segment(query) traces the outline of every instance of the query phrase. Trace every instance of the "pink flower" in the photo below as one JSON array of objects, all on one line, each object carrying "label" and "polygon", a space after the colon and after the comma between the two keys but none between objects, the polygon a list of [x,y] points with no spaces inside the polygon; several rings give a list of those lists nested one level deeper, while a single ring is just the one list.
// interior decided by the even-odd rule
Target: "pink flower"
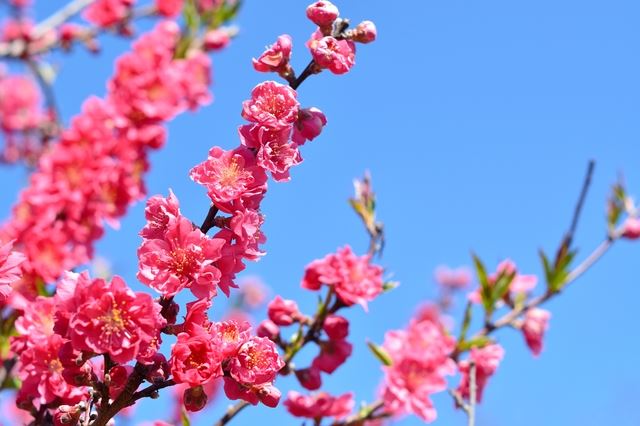
[{"label": "pink flower", "polygon": [[453,290],[466,288],[471,284],[472,278],[470,270],[464,267],[463,268],[451,269],[446,266],[439,266],[435,272],[435,279],[438,284],[445,288]]},{"label": "pink flower", "polygon": [[457,389],[462,397],[468,400],[470,396],[469,390],[470,382],[470,362],[474,362],[476,366],[476,370],[477,402],[481,402],[484,389],[489,379],[495,372],[504,355],[504,351],[502,347],[497,344],[491,344],[482,348],[472,348],[470,355],[468,360],[463,360],[458,363],[459,370],[462,375],[461,381]]},{"label": "pink flower", "polygon": [[288,326],[298,319],[300,313],[296,302],[292,300],[287,300],[283,299],[279,296],[276,296],[267,306],[269,318],[276,324],[282,326]]},{"label": "pink flower", "polygon": [[73,405],[86,397],[86,388],[76,387],[67,383],[62,376],[63,367],[57,354],[64,342],[61,336],[55,334],[48,337],[46,341],[38,345],[30,347],[19,355],[19,363],[17,367],[18,376],[22,381],[18,394],[18,399],[29,399],[34,398],[39,404],[47,404],[55,401],[59,403]]},{"label": "pink flower", "polygon": [[300,109],[298,119],[294,125],[292,139],[297,145],[302,145],[307,141],[311,141],[320,134],[323,128],[327,124],[327,120],[325,116],[319,109],[312,107],[313,108]]},{"label": "pink flower", "polygon": [[129,377],[133,371],[133,367],[129,365],[116,365],[109,370],[110,383],[108,384],[109,396],[111,399],[115,399],[121,394],[125,387]]},{"label": "pink flower", "polygon": [[239,128],[240,137],[242,145],[251,148],[257,149],[256,157],[259,166],[268,171],[270,171],[274,180],[281,182],[290,180],[289,168],[299,164],[303,161],[298,149],[298,145],[290,142],[291,128],[289,127],[278,130],[273,130],[257,125],[244,125]]},{"label": "pink flower", "polygon": [[317,419],[327,417],[333,417],[337,419],[343,418],[349,415],[355,406],[352,393],[346,393],[338,397],[335,397],[325,392],[320,392],[310,395],[304,395],[294,391],[290,391],[284,404],[288,412],[294,416],[313,419]]},{"label": "pink flower", "polygon": [[156,6],[158,13],[166,17],[174,17],[180,14],[182,9],[184,0],[156,0]]},{"label": "pink flower", "polygon": [[129,289],[120,277],[115,276],[109,284],[99,278],[92,282],[87,290],[90,298],[73,314],[69,322],[69,336],[75,348],[81,350],[101,354],[108,353],[115,362],[125,363],[139,356],[150,347],[156,347],[160,331],[166,323],[160,314],[160,307],[147,293],[135,293]]},{"label": "pink flower", "polygon": [[187,383],[191,386],[197,386],[206,383],[215,378],[222,376],[222,372],[221,363],[223,359],[219,350],[213,346],[212,342],[209,336],[203,335],[190,336],[186,333],[179,333],[177,342],[173,345],[169,361],[174,379],[177,383]]},{"label": "pink flower", "polygon": [[348,359],[352,352],[352,344],[345,340],[331,340],[320,343],[321,352],[313,359],[312,366],[326,373],[331,374]]},{"label": "pink flower", "polygon": [[9,132],[27,131],[37,129],[45,117],[41,109],[41,98],[39,90],[35,82],[28,78],[23,76],[4,76],[0,75],[0,125],[4,131]]},{"label": "pink flower", "polygon": [[335,74],[343,74],[348,72],[355,64],[355,54],[356,48],[354,43],[349,40],[339,40],[331,36],[323,36],[317,31],[307,43],[307,47],[309,48],[313,58],[317,65],[330,71]]},{"label": "pink flower", "polygon": [[266,176],[264,170],[256,164],[255,156],[246,148],[241,147],[231,151],[225,151],[218,147],[213,147],[209,152],[209,156],[206,161],[194,167],[190,173],[192,179],[206,188],[209,196],[213,202],[220,210],[231,213],[238,209],[246,208],[257,209],[266,189]]},{"label": "pink flower", "polygon": [[164,239],[164,237],[170,222],[175,221],[180,216],[179,204],[178,200],[170,189],[168,198],[156,195],[148,199],[145,210],[145,216],[147,223],[140,233],[141,236],[146,239]]},{"label": "pink flower", "polygon": [[550,312],[542,309],[534,308],[527,311],[524,317],[524,321],[522,327],[522,331],[528,346],[534,355],[537,356],[541,353],[543,346],[543,341],[544,335],[549,326],[548,322],[551,316]]},{"label": "pink flower", "polygon": [[170,223],[163,239],[144,240],[138,251],[139,265],[138,280],[168,297],[173,296],[184,288],[189,288],[197,298],[212,298],[216,293],[216,285],[220,279],[222,273],[212,264],[221,257],[221,250],[225,240],[217,238],[212,239],[203,234],[199,229],[193,227],[192,223],[183,216],[174,222]]},{"label": "pink flower", "polygon": [[338,315],[333,314],[328,316],[325,320],[323,325],[323,329],[328,336],[332,340],[339,340],[344,339],[348,336],[349,332],[349,323],[347,319],[343,317]]},{"label": "pink flower", "polygon": [[247,322],[239,323],[233,320],[226,321],[218,322],[213,323],[210,331],[216,350],[220,352],[223,359],[234,357],[242,345],[250,339],[250,324]]},{"label": "pink flower", "polygon": [[296,98],[296,92],[288,86],[272,81],[267,81],[257,85],[251,92],[251,99],[243,102],[242,116],[247,120],[268,128],[274,130],[280,130],[288,128],[296,121],[298,114],[299,104]]},{"label": "pink flower", "polygon": [[406,330],[391,331],[386,334],[383,347],[392,359],[392,366],[384,367],[385,375],[385,381],[382,392],[385,409],[394,414],[399,415],[414,413],[425,421],[430,422],[436,418],[436,411],[429,395],[445,390],[447,386],[445,376],[453,374],[455,370],[455,363],[449,357],[455,347],[455,339],[447,333],[439,322],[428,318],[413,319]]},{"label": "pink flower", "polygon": [[235,211],[229,222],[229,227],[234,235],[238,249],[243,248],[243,257],[249,260],[257,260],[266,254],[259,246],[266,242],[266,238],[261,229],[264,219],[263,215],[258,211],[251,209],[244,209]]},{"label": "pink flower", "polygon": [[103,27],[109,27],[125,19],[129,13],[130,9],[134,5],[134,0],[98,0],[86,7],[84,14],[85,19],[96,25]]},{"label": "pink flower", "polygon": [[291,57],[292,41],[291,37],[285,34],[278,37],[276,42],[270,46],[262,53],[258,59],[252,59],[254,70],[261,72],[276,72],[285,71]]},{"label": "pink flower", "polygon": [[634,217],[630,217],[625,220],[623,225],[622,232],[622,236],[628,239],[636,239],[640,238],[640,219]]},{"label": "pink flower", "polygon": [[281,395],[280,391],[270,383],[260,384],[262,385],[249,386],[239,383],[232,378],[226,377],[224,379],[224,391],[226,396],[231,400],[241,399],[253,405],[257,405],[260,402],[267,406],[272,408],[276,407],[280,399]]},{"label": "pink flower", "polygon": [[314,261],[307,266],[301,287],[312,290],[318,290],[322,284],[333,286],[338,296],[343,303],[348,306],[358,303],[367,309],[367,303],[381,293],[383,288],[382,275],[383,269],[379,266],[370,264],[371,256],[367,255],[358,257],[354,254],[349,246],[345,246],[336,253],[328,255],[323,259]]},{"label": "pink flower", "polygon": [[330,2],[325,0],[326,1],[317,1],[308,6],[306,12],[307,16],[312,22],[321,27],[325,27],[331,25],[337,19],[339,15],[339,11],[337,7]]},{"label": "pink flower", "polygon": [[284,366],[284,362],[278,353],[275,345],[270,339],[259,337],[252,337],[240,347],[235,357],[231,360],[229,368],[231,376],[238,382],[247,385],[258,385],[274,381],[279,370]]},{"label": "pink flower", "polygon": [[18,252],[12,251],[13,246],[13,242],[10,242],[0,246],[0,303],[4,303],[9,295],[12,289],[11,285],[19,280],[22,276],[22,272],[19,266],[25,261],[25,256]]}]

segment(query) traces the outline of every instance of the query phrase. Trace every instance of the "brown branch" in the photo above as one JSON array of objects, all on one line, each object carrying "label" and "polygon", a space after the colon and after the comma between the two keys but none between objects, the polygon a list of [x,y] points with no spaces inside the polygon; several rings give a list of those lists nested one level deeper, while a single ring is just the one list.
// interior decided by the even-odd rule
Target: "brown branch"
[{"label": "brown branch", "polygon": [[590,160],[588,164],[587,170],[579,197],[578,201],[575,207],[570,228],[568,232],[565,237],[565,241],[567,248],[571,246],[577,227],[583,206],[590,186],[595,166],[595,160]]},{"label": "brown branch", "polygon": [[249,405],[249,403],[245,401],[240,401],[234,405],[229,407],[224,416],[217,421],[214,426],[224,426],[232,419],[241,411]]}]

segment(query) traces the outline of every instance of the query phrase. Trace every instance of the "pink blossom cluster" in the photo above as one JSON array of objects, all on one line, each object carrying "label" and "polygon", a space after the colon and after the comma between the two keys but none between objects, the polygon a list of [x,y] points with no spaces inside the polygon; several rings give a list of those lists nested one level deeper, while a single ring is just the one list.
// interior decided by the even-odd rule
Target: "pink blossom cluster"
[{"label": "pink blossom cluster", "polygon": [[108,84],[108,96],[104,99],[89,99],[56,144],[41,157],[36,170],[30,177],[29,185],[20,195],[11,220],[0,231],[4,239],[15,239],[17,248],[24,252],[28,259],[24,265],[25,275],[50,282],[58,278],[62,273],[88,261],[92,256],[94,243],[102,234],[105,221],[114,225],[132,203],[145,195],[143,176],[148,167],[147,157],[149,150],[160,148],[164,143],[167,134],[162,124],[187,108],[194,108],[211,100],[208,92],[210,60],[200,52],[192,52],[184,59],[174,59],[174,53],[180,34],[177,24],[165,21],[134,43],[133,50],[118,59],[115,74]]},{"label": "pink blossom cluster", "polygon": [[311,290],[318,290],[324,285],[328,286],[334,290],[342,303],[348,306],[359,304],[366,310],[367,304],[383,291],[383,269],[379,266],[370,263],[371,255],[356,256],[348,245],[333,254],[329,254],[325,258],[314,261],[307,266],[301,283],[302,287]]},{"label": "pink blossom cluster", "polygon": [[4,304],[12,291],[12,285],[21,278],[22,273],[20,267],[25,258],[21,253],[13,251],[13,243],[11,242],[0,245],[0,305]]},{"label": "pink blossom cluster", "polygon": [[264,337],[250,336],[250,324],[233,321],[212,322],[208,320],[207,313],[210,303],[206,298],[187,304],[187,311],[184,323],[177,326],[177,342],[173,345],[169,361],[172,375],[177,383],[185,383],[192,387],[204,385],[215,379],[222,377],[224,381],[224,391],[229,399],[242,399],[254,405],[260,402],[271,407],[277,406],[280,396],[280,391],[272,385],[279,370],[285,365],[272,341]]},{"label": "pink blossom cluster", "polygon": [[455,339],[449,334],[437,317],[432,316],[433,310],[428,310],[429,315],[420,315],[412,320],[406,330],[394,330],[386,333],[383,348],[391,359],[391,365],[383,367],[384,373],[384,382],[382,390],[382,398],[386,410],[395,415],[401,415],[412,413],[429,423],[436,419],[437,413],[430,396],[447,388],[446,376],[456,373],[456,365],[451,356],[455,348]]},{"label": "pink blossom cluster", "polygon": [[[217,285],[224,285],[221,280],[224,261],[222,251],[227,241],[221,238],[210,238],[180,213],[178,200],[172,192],[168,197],[154,196],[148,200],[145,215],[148,223],[141,232],[144,241],[138,250],[139,266],[138,279],[167,298],[173,297],[184,288],[188,288],[198,298],[210,299],[217,294]],[[228,294],[229,286],[223,286],[223,291]]]},{"label": "pink blossom cluster", "polygon": [[6,75],[0,72],[0,127],[5,140],[1,160],[7,162],[14,162],[22,158],[36,157],[40,149],[38,142],[39,130],[47,122],[48,116],[42,109],[40,92],[36,84],[32,79],[19,75]]},{"label": "pink blossom cluster", "polygon": [[115,364],[110,370],[109,392],[113,399],[121,391],[132,368],[125,365],[128,361],[136,360],[146,365],[158,363],[162,355],[157,353],[161,343],[160,332],[167,322],[160,314],[160,307],[148,294],[133,292],[120,277],[114,277],[110,282],[103,279],[91,279],[86,271],[80,274],[69,272],[59,281],[55,297],[40,297],[22,306],[23,315],[16,322],[17,336],[11,338],[11,351],[18,355],[17,373],[23,383],[18,393],[17,400],[20,407],[25,409],[55,402],[73,405],[88,397],[86,386],[93,386],[99,378],[96,367],[91,359],[97,355],[106,355]]},{"label": "pink blossom cluster", "polygon": [[294,416],[299,417],[313,419],[321,419],[327,417],[332,417],[336,419],[340,419],[349,415],[355,406],[355,402],[352,393],[348,393],[335,397],[325,392],[319,392],[309,395],[304,395],[294,391],[290,391],[284,404],[288,412]]},{"label": "pink blossom cluster", "polygon": [[135,0],[97,0],[89,5],[86,9],[83,15],[88,21],[100,27],[110,27],[125,20],[129,16],[131,9],[135,3]]}]

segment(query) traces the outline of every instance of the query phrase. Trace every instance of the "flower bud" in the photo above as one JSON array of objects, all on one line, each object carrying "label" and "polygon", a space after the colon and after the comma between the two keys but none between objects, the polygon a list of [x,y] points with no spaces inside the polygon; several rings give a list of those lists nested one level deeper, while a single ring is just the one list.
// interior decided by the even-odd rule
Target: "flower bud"
[{"label": "flower bud", "polygon": [[298,380],[303,387],[309,390],[316,390],[320,388],[322,384],[320,370],[314,367],[310,367],[304,369],[296,370],[295,374]]},{"label": "flower bud", "polygon": [[365,44],[375,41],[377,36],[377,32],[375,24],[371,21],[364,21],[356,26],[354,35],[352,40],[358,42]]},{"label": "flower bud", "polygon": [[82,412],[79,406],[60,405],[56,410],[53,417],[53,422],[54,426],[73,426],[78,424]]},{"label": "flower bud", "polygon": [[154,354],[150,360],[150,365],[148,366],[147,373],[145,377],[148,382],[152,383],[157,383],[162,382],[167,379],[170,373],[170,367],[165,357],[162,353],[158,352]]},{"label": "flower bud", "polygon": [[187,411],[196,412],[202,410],[205,406],[207,402],[207,396],[202,386],[198,386],[194,387],[188,388],[184,391],[183,397],[184,405]]},{"label": "flower bud", "polygon": [[224,29],[215,29],[207,32],[204,37],[203,43],[203,47],[205,51],[209,51],[220,50],[226,47],[230,43],[230,39],[229,32]]},{"label": "flower bud", "polygon": [[297,303],[295,301],[283,299],[279,296],[276,296],[268,305],[268,316],[276,325],[285,326],[291,325],[295,321],[299,314]]},{"label": "flower bud", "polygon": [[640,219],[633,217],[628,217],[624,223],[622,231],[622,236],[628,239],[636,239],[640,238]]},{"label": "flower bud", "polygon": [[280,330],[278,326],[272,321],[267,319],[261,322],[258,327],[256,331],[257,337],[265,337],[271,340],[275,340],[279,336]]},{"label": "flower bud", "polygon": [[318,108],[313,107],[311,108],[301,109],[299,112],[298,119],[295,124],[293,132],[292,139],[297,145],[302,145],[307,141],[311,141],[320,134],[323,128],[327,124],[327,120],[324,114]]},{"label": "flower bud", "polygon": [[343,339],[347,337],[349,333],[349,323],[347,319],[341,316],[337,315],[329,315],[325,320],[323,325],[323,329],[331,340],[339,340]]},{"label": "flower bud", "polygon": [[337,7],[328,1],[317,1],[307,7],[306,12],[308,18],[313,22],[320,27],[326,27],[332,24],[336,20],[339,15],[339,11]]}]

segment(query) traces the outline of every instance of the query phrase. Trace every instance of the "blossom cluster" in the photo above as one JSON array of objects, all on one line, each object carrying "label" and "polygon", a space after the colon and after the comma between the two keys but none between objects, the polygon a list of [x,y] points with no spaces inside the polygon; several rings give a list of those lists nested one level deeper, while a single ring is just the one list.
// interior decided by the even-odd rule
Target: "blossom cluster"
[{"label": "blossom cluster", "polygon": [[[223,378],[225,395],[231,399],[242,399],[254,405],[261,402],[268,406],[273,407],[277,405],[280,397],[280,391],[272,385],[284,363],[272,341],[263,337],[251,336],[249,324],[230,320],[218,322],[209,321],[206,313],[211,303],[204,298],[188,304],[185,322],[175,327],[177,333],[177,343],[173,345],[169,361],[172,374],[176,383],[186,383],[192,388],[202,386],[218,378]],[[204,406],[204,402],[201,406],[186,408],[196,411]]]},{"label": "blossom cluster", "polygon": [[0,127],[4,140],[4,144],[1,156],[2,161],[11,163],[23,158],[36,158],[40,149],[37,133],[49,118],[46,112],[42,109],[40,92],[35,82],[30,78],[20,75],[13,75],[5,74],[0,69]]},{"label": "blossom cluster", "polygon": [[113,399],[126,381],[129,370],[123,365],[133,360],[149,365],[159,362],[162,355],[157,353],[161,342],[160,331],[167,323],[160,313],[160,307],[147,293],[133,292],[120,277],[115,276],[112,280],[91,279],[86,271],[80,274],[68,272],[58,283],[56,295],[52,297],[40,297],[22,307],[24,313],[16,322],[17,335],[11,339],[11,351],[19,356],[17,370],[22,383],[17,399],[19,407],[29,410],[56,401],[63,404],[73,405],[88,397],[87,386],[95,386],[101,372],[92,358],[98,355],[107,355],[114,365],[109,371],[110,377],[109,391]]},{"label": "blossom cluster", "polygon": [[200,52],[193,52],[184,59],[174,59],[175,48],[180,36],[179,28],[174,22],[164,22],[134,43],[133,50],[118,59],[115,74],[108,84],[108,96],[104,99],[92,98],[85,102],[82,112],[73,119],[69,128],[63,132],[58,143],[42,155],[26,189],[21,192],[18,202],[13,209],[13,218],[1,228],[0,237],[5,240],[16,239],[16,246],[28,257],[23,267],[27,279],[51,282],[61,276],[63,272],[88,261],[92,256],[94,243],[103,233],[104,223],[115,225],[131,203],[145,196],[143,176],[148,167],[147,155],[150,150],[160,148],[165,143],[166,133],[163,124],[185,109],[194,108],[211,100],[207,88],[209,81],[210,59]]}]

